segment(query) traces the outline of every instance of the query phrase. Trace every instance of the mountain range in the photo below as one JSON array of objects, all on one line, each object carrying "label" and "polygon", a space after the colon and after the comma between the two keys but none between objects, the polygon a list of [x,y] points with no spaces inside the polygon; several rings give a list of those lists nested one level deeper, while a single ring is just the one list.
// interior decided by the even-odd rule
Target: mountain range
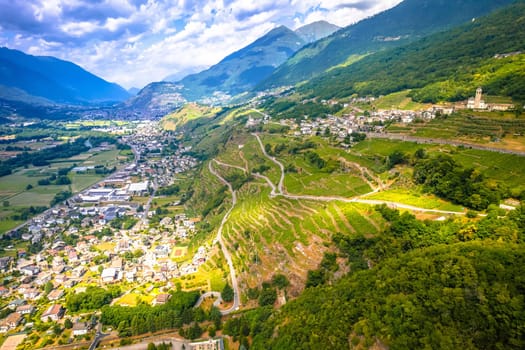
[{"label": "mountain range", "polygon": [[[217,64],[206,70],[186,77],[179,82],[183,87],[180,92],[186,100],[210,103],[221,103],[230,101],[231,97],[251,91],[260,91],[285,86],[292,86],[319,76],[329,75],[339,68],[349,67],[366,56],[415,42],[432,34],[450,29],[484,15],[513,2],[513,0],[460,0],[456,1],[432,0],[406,0],[393,8],[349,26],[341,29],[326,22],[317,22],[294,31],[284,27],[276,28],[246,47],[230,55]],[[344,85],[344,81],[335,79],[337,86]]]},{"label": "mountain range", "polygon": [[117,84],[108,82],[73,63],[52,57],[28,55],[20,51],[0,47],[0,98],[7,100],[30,102],[34,104],[82,104],[103,103],[123,101],[130,96],[128,92]]},{"label": "mountain range", "polygon": [[320,21],[305,26],[293,31],[284,26],[277,27],[244,48],[227,56],[217,64],[204,71],[186,77],[178,82],[184,86],[182,93],[185,98],[193,101],[222,94],[233,96],[250,90],[257,84],[269,76],[275,69],[306,44],[320,39],[341,28],[324,21]]},{"label": "mountain range", "polygon": [[280,86],[292,85],[309,79],[326,71],[334,66],[348,64],[355,60],[357,56],[365,55],[382,50],[400,46],[417,40],[429,34],[447,29],[491,12],[496,9],[514,2],[514,0],[459,0],[455,1],[439,0],[405,0],[395,7],[352,25],[346,27],[323,39],[319,40],[304,47],[272,73],[267,79],[258,86],[258,90],[262,90]]},{"label": "mountain range", "polygon": [[[438,83],[448,80],[444,76],[438,79],[431,71],[425,79],[417,80],[425,70],[422,62],[408,63],[412,60],[432,60],[441,54],[438,46],[446,46],[449,58],[448,68],[458,66],[453,63],[454,54],[466,44],[455,39],[454,32],[441,38],[440,33],[470,22],[471,27],[463,27],[462,31],[467,31],[478,24],[477,18],[515,1],[511,0],[459,0],[455,1],[435,0],[405,0],[395,7],[342,29],[327,22],[316,22],[293,31],[283,26],[275,28],[247,46],[229,55],[215,65],[199,73],[191,74],[177,82],[170,81],[151,83],[141,90],[133,89],[131,93],[88,72],[73,63],[50,57],[33,56],[5,48],[0,48],[0,99],[6,106],[13,100],[29,109],[33,106],[52,106],[56,104],[85,104],[122,102],[118,108],[128,115],[158,116],[176,109],[189,100],[213,104],[230,102],[233,96],[253,96],[253,92],[299,84],[299,91],[312,96],[318,95],[325,98],[347,96],[356,93],[380,94],[408,88],[423,89],[425,84],[438,84],[432,88],[444,90]],[[485,42],[477,37],[468,36],[470,51],[461,53],[467,59],[487,42],[494,46],[497,52],[483,50],[484,57],[522,46],[501,45],[501,40],[484,30],[481,35],[487,35]],[[470,86],[462,85],[459,93],[447,92],[445,99],[463,98],[476,82],[471,82]],[[412,95],[421,100],[428,100],[422,90]],[[519,96],[519,84],[513,84],[512,96]],[[521,74],[507,75],[503,79],[514,81]],[[457,75],[459,73],[448,69],[439,74]],[[419,51],[425,56],[417,57]]]},{"label": "mountain range", "polygon": [[407,45],[370,55],[348,66],[342,66],[319,75],[297,89],[304,94],[326,99],[346,97],[355,94],[362,96],[370,95],[377,96],[412,88],[411,97],[420,102],[455,101],[467,99],[480,85],[489,95],[508,96],[517,101],[525,101],[525,57],[521,53],[525,52],[525,28],[523,21],[525,14],[525,3],[521,2],[495,11],[490,14],[447,31],[434,34]]}]

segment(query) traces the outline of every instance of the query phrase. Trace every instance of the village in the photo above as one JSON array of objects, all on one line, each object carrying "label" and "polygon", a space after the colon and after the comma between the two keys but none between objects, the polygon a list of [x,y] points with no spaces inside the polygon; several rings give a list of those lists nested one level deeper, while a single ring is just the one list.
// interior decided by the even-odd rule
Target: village
[{"label": "village", "polygon": [[[283,119],[278,122],[282,125],[290,127],[294,136],[332,135],[342,140],[356,133],[385,133],[385,126],[391,123],[409,124],[418,121],[428,121],[434,119],[438,116],[446,116],[460,110],[472,110],[480,112],[497,111],[501,112],[510,110],[514,108],[514,104],[496,103],[486,103],[483,98],[483,88],[478,88],[474,96],[465,101],[454,103],[434,105],[422,110],[409,110],[391,109],[366,111],[356,107],[355,104],[369,104],[381,97],[354,97],[348,102],[343,103],[336,100],[322,100],[320,104],[329,105],[342,104],[343,108],[351,111],[340,116],[328,115],[323,118],[311,118],[306,115],[299,122],[295,119]],[[272,117],[264,113],[262,118],[249,117],[246,124],[247,129],[263,123],[268,124]],[[303,104],[314,100],[303,100]]]},{"label": "village", "polygon": [[[37,322],[63,323],[66,319],[73,322],[71,337],[76,339],[93,331],[94,325],[68,313],[65,300],[70,293],[84,293],[89,286],[107,287],[124,283],[128,292],[140,286],[151,305],[159,305],[169,301],[168,291],[175,288],[174,280],[194,273],[208,260],[211,249],[209,245],[198,246],[188,252],[187,245],[197,232],[196,225],[201,219],[188,217],[184,212],[168,213],[150,210],[152,200],[163,196],[156,196],[156,190],[174,183],[178,174],[188,171],[198,164],[197,160],[185,154],[190,149],[171,144],[172,136],[161,131],[155,122],[145,122],[138,126],[135,134],[124,138],[123,143],[129,145],[135,155],[135,161],[59,205],[35,217],[20,227],[7,233],[4,238],[12,241],[29,243],[29,249],[18,249],[13,245],[7,246],[6,251],[15,253],[0,258],[0,272],[4,282],[0,287],[0,295],[6,306],[0,324],[0,333],[31,330]],[[113,302],[123,306],[129,305],[117,298]],[[80,167],[71,171],[86,171]]]}]

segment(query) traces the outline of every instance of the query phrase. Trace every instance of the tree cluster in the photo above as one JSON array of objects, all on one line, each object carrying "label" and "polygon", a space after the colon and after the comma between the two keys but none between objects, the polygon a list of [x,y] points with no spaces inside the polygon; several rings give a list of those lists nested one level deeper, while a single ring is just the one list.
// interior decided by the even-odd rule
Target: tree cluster
[{"label": "tree cluster", "polygon": [[[389,225],[383,233],[373,236],[336,234],[333,238],[340,257],[348,260],[350,272],[338,281],[322,280],[306,289],[298,299],[286,304],[279,312],[275,312],[253,331],[239,320],[226,322],[225,329],[233,335],[245,334],[253,339],[250,349],[335,349],[359,347],[369,348],[379,344],[394,349],[430,348],[436,349],[447,348],[480,349],[494,348],[519,349],[525,346],[525,332],[519,325],[525,321],[525,300],[522,296],[525,285],[520,269],[525,260],[525,210],[522,206],[507,214],[494,207],[485,218],[473,222],[450,220],[445,222],[421,221],[410,215],[381,205],[378,210]],[[336,268],[335,255],[325,256],[319,267],[319,271],[332,271]]]},{"label": "tree cluster", "polygon": [[425,190],[435,194],[440,197],[476,210],[486,209],[491,204],[499,203],[503,195],[507,192],[502,186],[495,182],[486,180],[480,172],[470,168],[466,169],[457,164],[452,157],[445,155],[437,155],[439,156],[427,159],[422,159],[416,162],[413,176],[416,183],[422,184]]},{"label": "tree cluster", "polygon": [[73,293],[69,295],[66,300],[66,308],[71,312],[84,312],[88,311],[97,310],[101,308],[105,305],[110,304],[113,299],[119,296],[121,292],[119,288],[111,288],[107,290],[103,288],[91,286],[91,287],[86,288],[86,291],[81,293]]},{"label": "tree cluster", "polygon": [[166,304],[154,306],[141,303],[134,307],[110,306],[102,307],[101,322],[106,325],[112,326],[118,330],[121,336],[128,336],[141,334],[165,329],[180,328],[185,324],[189,324],[195,321],[200,322],[206,319],[208,315],[204,314],[202,310],[193,308],[199,296],[198,292],[171,292],[172,296]]}]

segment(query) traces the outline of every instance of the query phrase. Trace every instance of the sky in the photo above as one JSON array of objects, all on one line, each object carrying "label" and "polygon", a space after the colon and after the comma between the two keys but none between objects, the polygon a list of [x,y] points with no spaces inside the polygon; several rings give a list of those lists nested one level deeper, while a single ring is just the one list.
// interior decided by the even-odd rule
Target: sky
[{"label": "sky", "polygon": [[341,26],[346,26],[398,4],[401,0],[176,0],[0,0],[0,46],[19,50],[34,55],[52,56],[73,62],[108,81],[115,82],[128,89],[132,87],[140,88],[154,81],[160,81],[172,74],[181,78],[190,73],[198,72],[218,62],[229,54],[244,47],[277,26],[284,25],[294,30],[306,24],[322,20]]}]

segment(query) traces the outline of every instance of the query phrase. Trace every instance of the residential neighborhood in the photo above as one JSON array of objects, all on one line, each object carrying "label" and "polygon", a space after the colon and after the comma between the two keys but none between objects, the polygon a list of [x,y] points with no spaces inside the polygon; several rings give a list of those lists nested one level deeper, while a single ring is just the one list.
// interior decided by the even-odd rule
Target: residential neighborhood
[{"label": "residential neighborhood", "polygon": [[[88,322],[68,313],[67,304],[68,295],[82,293],[90,286],[106,287],[123,283],[129,291],[135,287],[146,286],[144,297],[151,299],[151,305],[162,305],[170,299],[171,295],[165,292],[174,288],[173,280],[196,272],[207,260],[212,248],[209,244],[196,247],[194,253],[187,252],[187,244],[197,232],[198,217],[191,217],[183,212],[174,213],[150,210],[150,203],[154,198],[163,199],[162,195],[156,197],[155,192],[160,188],[174,184],[178,175],[187,171],[198,165],[198,161],[187,154],[189,149],[169,143],[173,136],[161,131],[155,122],[144,122],[138,126],[133,137],[127,137],[124,141],[135,153],[135,161],[120,169],[61,204],[56,206],[33,218],[24,225],[5,234],[4,239],[29,244],[30,250],[17,248],[13,244],[5,249],[8,255],[0,257],[0,272],[5,280],[0,289],[0,293],[8,311],[0,320],[0,333],[9,333],[34,327],[35,317],[42,323],[62,323],[67,319],[73,321],[71,337],[77,338],[88,336],[92,328]],[[126,307],[126,301],[119,302],[118,298],[113,301]],[[72,170],[80,172],[87,170],[79,167]]]}]

